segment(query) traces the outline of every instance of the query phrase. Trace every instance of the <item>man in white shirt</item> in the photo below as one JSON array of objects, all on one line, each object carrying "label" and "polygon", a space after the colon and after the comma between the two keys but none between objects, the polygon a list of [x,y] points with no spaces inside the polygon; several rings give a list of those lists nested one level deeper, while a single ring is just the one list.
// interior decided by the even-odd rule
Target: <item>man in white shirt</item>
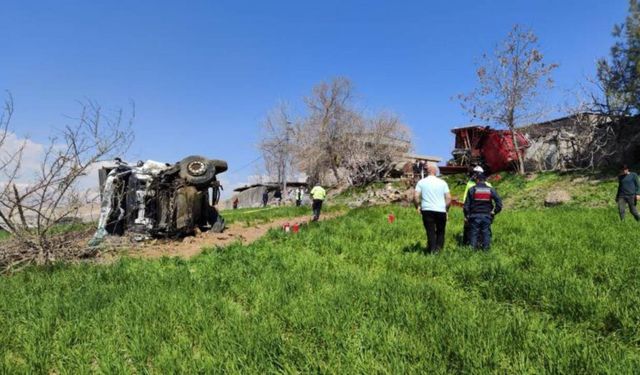
[{"label": "man in white shirt", "polygon": [[444,247],[445,231],[448,210],[451,202],[451,197],[448,185],[444,180],[436,177],[437,169],[436,165],[428,164],[426,169],[427,171],[427,176],[418,182],[415,189],[414,202],[417,210],[421,214],[427,237],[427,245],[426,252],[433,253],[437,252]]}]

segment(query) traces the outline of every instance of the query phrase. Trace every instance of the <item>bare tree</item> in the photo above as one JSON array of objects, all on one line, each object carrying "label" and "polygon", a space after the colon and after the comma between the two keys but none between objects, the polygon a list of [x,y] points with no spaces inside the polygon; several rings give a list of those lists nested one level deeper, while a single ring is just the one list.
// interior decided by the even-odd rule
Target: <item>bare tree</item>
[{"label": "bare tree", "polygon": [[0,225],[11,234],[11,246],[4,246],[0,254],[0,270],[10,268],[18,263],[27,263],[33,261],[43,264],[51,262],[75,250],[73,240],[56,229],[69,218],[76,217],[79,209],[97,199],[96,194],[78,187],[78,180],[89,173],[98,162],[112,158],[127,149],[133,140],[132,124],[134,113],[126,120],[122,110],[108,113],[99,105],[91,100],[82,103],[79,117],[71,120],[75,122],[56,132],[44,148],[38,170],[32,176],[23,166],[26,140],[14,151],[7,147],[6,138],[11,134],[10,123],[14,108],[12,97],[8,96],[1,119],[0,153]]},{"label": "bare tree", "polygon": [[347,150],[342,167],[347,170],[346,176],[350,185],[361,186],[384,178],[392,169],[396,161],[401,160],[402,154],[411,151],[411,137],[408,128],[402,124],[397,116],[387,113],[383,113],[369,119],[360,119],[352,134],[350,146]]},{"label": "bare tree", "polygon": [[458,96],[464,110],[475,118],[507,127],[512,132],[512,138],[518,159],[517,171],[524,174],[524,163],[517,140],[516,127],[536,121],[543,115],[544,109],[539,100],[540,91],[544,88],[550,88],[554,85],[551,74],[559,65],[554,63],[549,64],[545,63],[539,47],[537,36],[531,30],[524,30],[520,25],[515,25],[503,43],[497,47],[492,56],[482,55],[482,62],[477,70],[479,86],[469,94],[462,94]]},{"label": "bare tree", "polygon": [[349,149],[354,127],[359,121],[359,116],[353,106],[353,85],[346,77],[334,78],[331,82],[322,82],[313,88],[312,96],[305,98],[308,111],[308,115],[305,121],[300,124],[299,139],[302,146],[299,150],[300,160],[303,169],[312,179],[321,177],[322,172],[326,169],[330,170],[338,184],[342,180],[338,170],[343,160],[345,152]]},{"label": "bare tree", "polygon": [[259,145],[267,172],[275,179],[284,191],[286,190],[286,181],[293,173],[293,157],[294,125],[286,103],[281,103],[273,110],[269,114],[265,120],[262,127],[263,132],[262,139]]},{"label": "bare tree", "polygon": [[392,166],[403,154],[411,149],[410,133],[397,116],[385,113],[369,118],[357,111],[353,103],[353,86],[348,79],[340,77],[327,82],[322,82],[313,88],[312,95],[305,99],[308,111],[302,120],[292,122],[286,106],[280,106],[269,115],[263,127],[265,131],[260,148],[269,171],[280,180],[283,175],[288,175],[294,170],[304,172],[312,183],[320,182],[326,184],[331,176],[337,184],[360,185],[385,177]]}]

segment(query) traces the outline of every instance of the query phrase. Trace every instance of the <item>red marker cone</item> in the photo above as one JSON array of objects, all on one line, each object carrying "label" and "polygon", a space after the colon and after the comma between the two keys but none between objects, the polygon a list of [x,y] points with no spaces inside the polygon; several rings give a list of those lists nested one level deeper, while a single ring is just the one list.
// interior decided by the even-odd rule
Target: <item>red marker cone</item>
[{"label": "red marker cone", "polygon": [[388,221],[390,224],[394,223],[395,219],[395,217],[393,213],[390,213],[388,216]]}]

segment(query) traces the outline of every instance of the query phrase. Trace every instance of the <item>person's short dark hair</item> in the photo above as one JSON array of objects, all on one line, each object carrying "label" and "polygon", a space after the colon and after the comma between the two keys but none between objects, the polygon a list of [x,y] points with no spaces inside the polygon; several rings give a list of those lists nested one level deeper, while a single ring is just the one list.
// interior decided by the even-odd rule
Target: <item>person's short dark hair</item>
[{"label": "person's short dark hair", "polygon": [[627,164],[623,164],[621,170],[629,170],[629,168]]}]

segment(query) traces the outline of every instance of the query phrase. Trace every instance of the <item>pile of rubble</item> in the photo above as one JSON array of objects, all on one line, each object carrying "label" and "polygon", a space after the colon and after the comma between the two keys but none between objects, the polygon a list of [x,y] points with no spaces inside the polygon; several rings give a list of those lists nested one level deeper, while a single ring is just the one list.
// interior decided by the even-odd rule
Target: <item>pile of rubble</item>
[{"label": "pile of rubble", "polygon": [[395,203],[409,204],[413,198],[413,189],[408,189],[400,188],[390,183],[386,183],[383,187],[377,186],[368,186],[364,192],[355,194],[348,199],[347,206],[354,208],[375,205],[383,205]]}]

